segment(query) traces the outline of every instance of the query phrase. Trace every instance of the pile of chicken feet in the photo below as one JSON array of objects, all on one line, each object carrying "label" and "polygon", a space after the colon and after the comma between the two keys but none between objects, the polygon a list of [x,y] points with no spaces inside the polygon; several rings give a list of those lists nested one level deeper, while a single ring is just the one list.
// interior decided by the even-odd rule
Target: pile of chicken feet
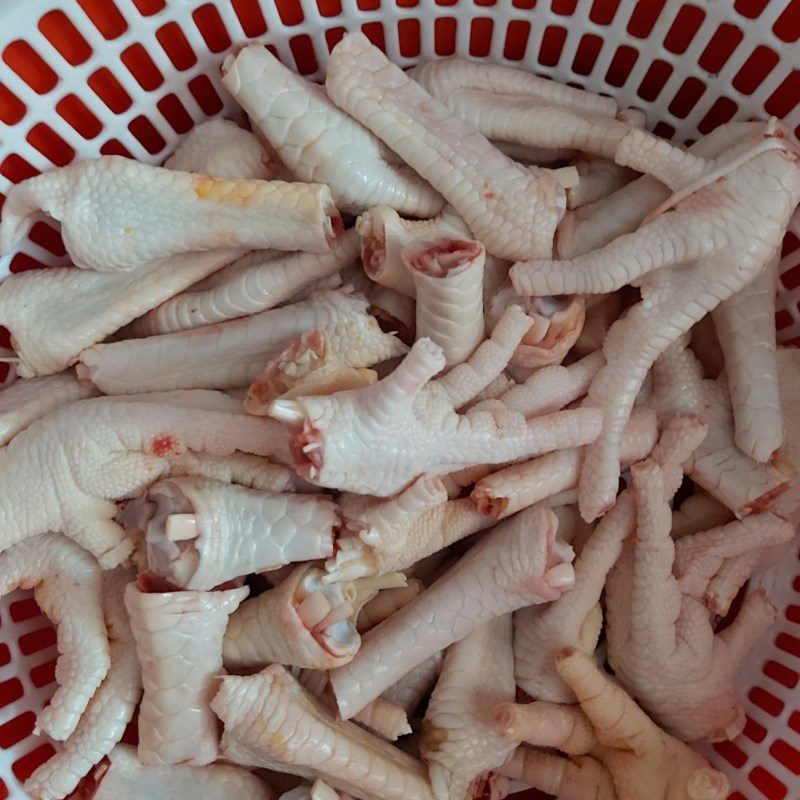
[{"label": "pile of chicken feet", "polygon": [[[161,168],[111,156],[76,163],[15,185],[2,208],[0,250],[12,254],[42,212],[57,221],[74,267],[13,274],[0,285],[0,322],[11,334],[17,380],[0,393],[0,593],[28,587],[57,628],[57,689],[35,728],[59,743],[56,754],[29,777],[24,788],[34,800],[186,797],[303,800],[497,800],[527,785],[569,800],[722,800],[729,785],[689,744],[735,738],[745,724],[736,671],[777,613],[762,590],[742,591],[751,575],[790,550],[800,512],[799,358],[775,345],[776,267],[783,237],[800,197],[800,152],[777,122],[730,122],[685,149],[647,133],[640,111],[509,68],[446,59],[402,72],[360,33],[351,33],[331,53],[325,87],[309,84],[256,43],[240,47],[223,64],[223,82],[249,118],[249,130],[219,118],[197,126]],[[138,747],[118,744],[138,706]],[[719,625],[742,593],[739,614]]]}]

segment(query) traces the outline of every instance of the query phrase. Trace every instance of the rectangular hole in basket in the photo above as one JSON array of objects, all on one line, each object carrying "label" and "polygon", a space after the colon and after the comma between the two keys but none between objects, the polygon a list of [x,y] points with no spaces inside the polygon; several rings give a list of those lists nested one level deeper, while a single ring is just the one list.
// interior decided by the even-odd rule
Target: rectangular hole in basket
[{"label": "rectangular hole in basket", "polygon": [[795,711],[790,715],[788,722],[789,727],[796,732],[800,734],[800,711]]},{"label": "rectangular hole in basket", "polygon": [[687,4],[682,7],[676,16],[674,21],[667,33],[664,40],[664,45],[666,49],[675,54],[683,54],[688,48],[702,24],[706,15],[700,8]]},{"label": "rectangular hole in basket", "polygon": [[645,74],[637,90],[637,95],[644,100],[650,102],[656,100],[674,70],[673,66],[667,62],[661,59],[655,59]]},{"label": "rectangular hole in basket", "polygon": [[793,319],[790,313],[785,309],[781,309],[776,312],[775,321],[776,330],[779,331],[783,330],[791,326],[793,322]]},{"label": "rectangular hole in basket", "polygon": [[590,20],[596,24],[601,25],[609,25],[613,20],[622,0],[595,0],[592,6],[589,16]]},{"label": "rectangular hole in basket", "polygon": [[24,695],[24,689],[22,683],[18,678],[12,678],[0,683],[0,709],[19,699]]},{"label": "rectangular hole in basket", "polygon": [[342,12],[341,0],[317,0],[317,6],[322,17],[334,17],[340,15]]},{"label": "rectangular hole in basket", "polygon": [[400,54],[406,58],[411,58],[419,56],[421,50],[420,37],[420,22],[416,19],[403,19],[398,22],[398,34]]},{"label": "rectangular hole in basket", "polygon": [[29,234],[30,240],[54,255],[60,258],[66,257],[66,252],[60,232],[47,223],[42,221],[38,221],[34,225]]},{"label": "rectangular hole in basket", "polygon": [[784,652],[797,658],[800,658],[800,638],[782,632],[776,637],[775,642],[776,646]]},{"label": "rectangular hole in basket", "polygon": [[30,670],[30,677],[35,687],[40,688],[55,682],[55,673],[56,659],[53,658],[37,666]]},{"label": "rectangular hole in basket", "polygon": [[780,277],[781,282],[786,290],[790,290],[800,286],[800,264],[799,264],[782,273]]},{"label": "rectangular hole in basket", "polygon": [[781,739],[777,739],[771,746],[769,750],[770,755],[795,775],[800,775],[800,751]]},{"label": "rectangular hole in basket", "polygon": [[772,775],[764,767],[758,766],[749,772],[748,779],[768,800],[783,800],[786,796],[788,789],[782,782]]},{"label": "rectangular hole in basket", "polygon": [[165,8],[166,4],[166,0],[133,0],[134,4],[139,12],[143,16],[152,16]]},{"label": "rectangular hole in basket", "polygon": [[118,114],[122,113],[132,106],[132,99],[125,89],[109,69],[102,67],[90,75],[87,82],[92,91],[98,96],[113,113]]},{"label": "rectangular hole in basket", "polygon": [[577,6],[577,0],[552,0],[551,5],[551,9],[553,13],[563,16],[571,16],[574,12]]},{"label": "rectangular hole in basket", "polygon": [[[473,0],[473,2],[476,6],[483,7],[490,7],[496,5],[496,0]],[[395,0],[399,3],[401,0]]]},{"label": "rectangular hole in basket", "polygon": [[698,128],[703,135],[707,134],[719,126],[730,121],[738,110],[738,105],[731,99],[723,96],[718,98],[703,118],[698,124]]},{"label": "rectangular hole in basket", "polygon": [[112,0],[77,0],[79,4],[96,28],[105,39],[110,40],[117,38],[127,30],[128,26],[125,19]]},{"label": "rectangular hole in basket", "polygon": [[71,162],[75,156],[75,151],[71,146],[46,124],[40,122],[30,130],[26,139],[35,149],[47,158],[55,165],[60,167],[65,166]]},{"label": "rectangular hole in basket", "polygon": [[537,61],[544,66],[556,66],[559,61],[567,35],[567,30],[559,26],[548,26],[543,35]]},{"label": "rectangular hole in basket", "polygon": [[9,796],[9,792],[7,787],[4,781],[0,777],[0,800],[6,800]]},{"label": "rectangular hole in basket", "polygon": [[781,259],[800,249],[800,240],[795,234],[790,231],[787,231],[782,242],[781,255]]},{"label": "rectangular hole in basket", "polygon": [[16,274],[32,270],[45,268],[46,265],[24,252],[19,252],[12,258],[9,269],[11,273]]},{"label": "rectangular hole in basket", "polygon": [[13,602],[9,607],[9,611],[13,622],[20,622],[37,617],[42,615],[42,612],[38,605],[35,601],[33,597],[29,597]]},{"label": "rectangular hole in basket", "polygon": [[690,76],[684,82],[678,90],[670,103],[668,108],[669,112],[680,119],[685,119],[706,91],[706,85],[696,77]]},{"label": "rectangular hole in basket", "polygon": [[379,9],[381,5],[381,0],[356,0],[358,8],[363,11],[374,11]]},{"label": "rectangular hole in basket", "polygon": [[166,146],[165,140],[151,122],[144,115],[139,115],[129,123],[128,128],[131,133],[136,139],[151,155],[155,155],[161,152]]},{"label": "rectangular hole in basket", "polygon": [[38,767],[50,758],[55,752],[54,746],[46,742],[14,762],[12,770],[17,780],[22,781],[26,780],[33,772]]},{"label": "rectangular hole in basket", "polygon": [[638,59],[639,55],[638,51],[633,47],[626,45],[621,45],[616,51],[605,76],[605,81],[615,87],[623,87]]},{"label": "rectangular hole in basket", "polygon": [[491,47],[491,42],[494,23],[491,18],[484,17],[472,19],[470,29],[469,54],[474,57],[484,57],[489,54]]},{"label": "rectangular hole in basket", "polygon": [[537,0],[512,0],[512,6],[519,9],[528,10],[535,8]]},{"label": "rectangular hole in basket", "polygon": [[30,655],[56,645],[56,631],[51,625],[25,634],[19,638],[18,644],[23,655]]},{"label": "rectangular hole in basket", "polygon": [[27,711],[12,719],[0,726],[0,749],[8,749],[18,743],[32,734],[35,725],[36,715],[33,711]]},{"label": "rectangular hole in basket", "polygon": [[191,130],[194,124],[191,117],[177,96],[173,92],[160,100],[157,104],[158,109],[176,133],[180,134],[184,134]]},{"label": "rectangular hole in basket", "polygon": [[603,41],[601,37],[594,34],[585,34],[581,39],[574,58],[572,66],[573,71],[579,75],[589,75],[592,71],[603,46]]},{"label": "rectangular hole in basket", "polygon": [[434,46],[436,54],[440,56],[452,56],[455,52],[456,45],[457,23],[456,18],[437,18],[434,24]]},{"label": "rectangular hole in basket", "polygon": [[294,37],[289,41],[289,46],[296,65],[297,71],[302,75],[311,75],[315,73],[319,70],[319,66],[314,49],[313,43],[310,37],[306,34],[302,34]]},{"label": "rectangular hole in basket", "polygon": [[146,91],[151,91],[161,86],[164,82],[164,77],[143,46],[137,43],[125,49],[120,56],[122,62],[140,86]]},{"label": "rectangular hole in basket", "polygon": [[49,65],[27,42],[18,40],[9,44],[3,52],[2,57],[4,62],[30,87],[39,94],[45,94],[53,89],[57,84],[59,79],[55,72]]},{"label": "rectangular hole in basket", "polygon": [[773,660],[768,660],[765,664],[763,668],[764,675],[773,680],[790,689],[794,689],[798,682],[798,674],[793,670],[780,663]]},{"label": "rectangular hole in basket", "polygon": [[784,707],[783,701],[773,695],[760,687],[753,687],[748,694],[748,699],[759,708],[771,716],[776,717],[781,713]]},{"label": "rectangular hole in basket", "polygon": [[726,23],[722,23],[712,36],[699,58],[698,62],[701,67],[711,73],[715,73],[721,70],[743,39],[744,33],[739,27]]},{"label": "rectangular hole in basket", "polygon": [[184,34],[176,22],[170,22],[160,28],[156,33],[157,40],[175,68],[182,71],[190,68],[197,62],[197,58]]},{"label": "rectangular hole in basket", "polygon": [[76,66],[85,62],[92,55],[92,48],[63,11],[55,10],[47,12],[40,20],[38,26],[44,36],[70,65]]},{"label": "rectangular hole in basket", "polygon": [[117,155],[129,158],[133,158],[130,152],[117,138],[112,138],[103,144],[100,148],[101,155]]},{"label": "rectangular hole in basket", "polygon": [[627,29],[630,34],[638,38],[644,39],[648,37],[666,4],[666,0],[649,0],[646,2],[638,2],[635,6],[628,23]]},{"label": "rectangular hole in basket", "polygon": [[776,21],[772,29],[776,36],[783,41],[790,43],[796,42],[800,37],[800,0],[791,0],[781,15]]},{"label": "rectangular hole in basket", "polygon": [[[395,0],[396,4],[399,8],[413,8],[419,6],[419,0]],[[486,0],[490,4],[494,4],[494,0]],[[476,5],[478,1],[476,0]]]},{"label": "rectangular hole in basket", "polygon": [[520,61],[524,58],[531,30],[531,24],[524,20],[514,20],[508,23],[504,49],[504,57],[510,60]]},{"label": "rectangular hole in basket", "polygon": [[369,22],[362,25],[361,30],[374,46],[378,47],[380,50],[385,51],[385,37],[382,23],[375,21],[377,22]]},{"label": "rectangular hole in basket", "polygon": [[220,112],[223,107],[223,103],[209,78],[205,75],[200,75],[188,82],[188,88],[200,107],[207,116],[212,116]]},{"label": "rectangular hole in basket", "polygon": [[347,32],[347,30],[343,27],[339,26],[334,28],[328,29],[325,33],[325,38],[329,53],[338,44]]},{"label": "rectangular hole in basket", "polygon": [[718,753],[730,764],[736,769],[740,769],[747,761],[747,755],[736,745],[733,742],[727,741],[715,743],[713,746],[714,750]]},{"label": "rectangular hole in basket", "polygon": [[767,100],[764,107],[767,114],[781,118],[786,117],[800,102],[800,70],[793,70],[781,83]]},{"label": "rectangular hole in basket", "polygon": [[75,130],[85,139],[90,140],[94,138],[101,132],[103,127],[101,122],[75,94],[68,94],[57,103],[55,107],[56,112]]},{"label": "rectangular hole in basket", "polygon": [[7,125],[11,126],[15,125],[21,121],[25,115],[27,109],[26,105],[9,90],[4,84],[0,83],[0,120]]},{"label": "rectangular hole in basket", "polygon": [[0,667],[4,666],[10,662],[11,658],[10,651],[8,645],[4,644],[0,644]]},{"label": "rectangular hole in basket", "polygon": [[761,45],[756,47],[731,82],[734,87],[743,94],[748,95],[752,94],[772,71],[780,60],[778,54],[769,48]]},{"label": "rectangular hole in basket", "polygon": [[231,0],[231,4],[245,35],[249,37],[254,37],[263,35],[267,30],[267,25],[260,7],[258,0]]},{"label": "rectangular hole in basket", "polygon": [[19,183],[40,173],[24,159],[13,152],[5,158],[0,164],[0,175],[2,175],[13,183]]},{"label": "rectangular hole in basket", "polygon": [[212,53],[218,53],[228,49],[231,44],[231,40],[219,13],[213,4],[207,3],[194,11],[192,17],[207,46]]},{"label": "rectangular hole in basket", "polygon": [[734,7],[737,12],[749,19],[754,19],[759,16],[769,3],[769,0],[736,0]]}]

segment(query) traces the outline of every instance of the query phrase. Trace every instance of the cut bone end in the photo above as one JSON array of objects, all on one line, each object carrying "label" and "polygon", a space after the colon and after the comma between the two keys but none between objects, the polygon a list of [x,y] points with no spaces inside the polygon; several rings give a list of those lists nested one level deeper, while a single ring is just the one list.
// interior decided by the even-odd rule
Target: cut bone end
[{"label": "cut bone end", "polygon": [[197,518],[195,514],[182,513],[169,515],[166,520],[165,529],[165,533],[167,540],[174,542],[183,541],[194,539],[198,537],[197,524]]},{"label": "cut bone end", "polygon": [[708,766],[695,771],[687,783],[687,796],[692,800],[722,800],[728,795],[730,787],[727,779],[724,774]]},{"label": "cut bone end", "polygon": [[401,255],[409,269],[417,271],[432,277],[442,278],[447,276],[450,272],[470,263],[480,256],[484,247],[478,242],[453,239],[442,239],[432,243],[421,243],[415,242],[403,248]]},{"label": "cut bone end", "polygon": [[295,401],[278,399],[272,402],[268,409],[268,415],[280,422],[291,424],[297,424],[305,422],[305,415],[300,404]]},{"label": "cut bone end", "polygon": [[552,175],[561,186],[565,189],[570,189],[575,187],[579,184],[580,178],[577,168],[574,166],[566,166],[552,171]]},{"label": "cut bone end", "polygon": [[513,704],[505,703],[495,707],[491,719],[491,725],[496,734],[508,740],[515,740],[514,729],[517,718],[516,710]]}]

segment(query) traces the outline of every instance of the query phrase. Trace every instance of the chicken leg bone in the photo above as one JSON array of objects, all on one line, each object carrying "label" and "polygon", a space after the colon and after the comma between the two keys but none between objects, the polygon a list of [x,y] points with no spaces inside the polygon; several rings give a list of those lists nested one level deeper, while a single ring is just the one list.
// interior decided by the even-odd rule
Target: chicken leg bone
[{"label": "chicken leg bone", "polygon": [[438,190],[466,222],[475,238],[482,242],[490,252],[503,258],[545,257],[551,253],[554,231],[566,208],[565,190],[556,172],[535,168],[527,170],[506,157],[469,125],[451,115],[444,106],[387,59],[362,33],[349,33],[334,49],[329,60],[326,84],[331,99],[372,131]]},{"label": "chicken leg bone", "polygon": [[557,519],[549,509],[534,507],[505,522],[478,543],[432,586],[363,637],[361,648],[353,662],[331,673],[331,681],[341,714],[348,718],[427,658],[491,619],[521,607],[556,599],[573,582],[572,549],[556,538]]},{"label": "chicken leg bone", "polygon": [[[222,754],[225,759],[252,767],[264,767],[281,772],[288,772],[313,780],[321,778],[332,787],[365,800],[434,800],[423,765],[388,743],[368,733],[352,723],[335,720],[296,681],[281,665],[273,664],[260,673],[247,677],[223,676],[219,691],[212,702],[212,708],[223,723]],[[320,749],[322,742],[329,744]]]},{"label": "chicken leg bone", "polygon": [[109,645],[103,616],[102,571],[93,557],[61,534],[48,533],[18,543],[0,555],[0,597],[17,588],[34,589],[34,596],[44,612],[57,628],[57,647],[59,654],[55,671],[58,687],[49,704],[37,717],[36,729],[58,740],[65,740],[74,732],[84,711],[109,670]]},{"label": "chicken leg bone", "polygon": [[134,641],[123,599],[126,586],[135,576],[132,569],[122,567],[104,573],[104,612],[110,648],[110,665],[107,675],[93,696],[73,733],[64,741],[62,749],[34,771],[24,784],[25,793],[34,800],[60,800],[73,792],[83,776],[110,754],[122,737],[142,694],[141,670],[136,654]]},{"label": "chicken leg bone", "polygon": [[515,694],[513,667],[511,614],[496,618],[474,630],[464,638],[448,648],[439,678],[427,708],[420,745],[421,756],[427,764],[433,792],[437,800],[461,800],[474,794],[468,791],[483,774],[501,765],[515,746],[496,734],[490,723],[491,710],[498,702],[512,702]]}]

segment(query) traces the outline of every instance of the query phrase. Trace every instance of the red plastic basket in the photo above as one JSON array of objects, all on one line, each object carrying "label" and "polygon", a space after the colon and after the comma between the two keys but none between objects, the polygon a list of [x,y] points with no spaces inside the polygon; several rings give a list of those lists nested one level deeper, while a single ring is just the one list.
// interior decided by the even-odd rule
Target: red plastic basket
[{"label": "red plastic basket", "polygon": [[[399,65],[408,66],[426,59],[456,55],[509,64],[613,96],[646,112],[650,129],[686,142],[733,118],[777,116],[800,137],[800,0],[640,0],[316,0],[171,0],[3,0],[0,19],[0,201],[13,183],[80,157],[122,153],[147,162],[160,162],[192,126],[211,116],[241,114],[219,82],[219,66],[233,44],[253,38],[263,39],[283,61],[309,77],[322,77],[328,53],[347,30],[360,28]],[[743,736],[705,751],[730,776],[736,800],[800,798],[800,704],[796,690],[800,668],[800,565],[794,558],[761,578],[780,611],[779,622],[751,658],[740,678],[749,718]],[[55,636],[29,594],[18,593],[0,601],[0,799],[25,797],[19,783],[52,752],[52,744],[32,736],[35,716],[54,689]],[[784,244],[780,308],[776,322],[782,342],[800,343],[800,219],[796,218]],[[10,272],[67,263],[64,248],[53,224],[39,221],[18,253],[0,261],[0,279]],[[0,328],[0,348],[9,344]]]}]

